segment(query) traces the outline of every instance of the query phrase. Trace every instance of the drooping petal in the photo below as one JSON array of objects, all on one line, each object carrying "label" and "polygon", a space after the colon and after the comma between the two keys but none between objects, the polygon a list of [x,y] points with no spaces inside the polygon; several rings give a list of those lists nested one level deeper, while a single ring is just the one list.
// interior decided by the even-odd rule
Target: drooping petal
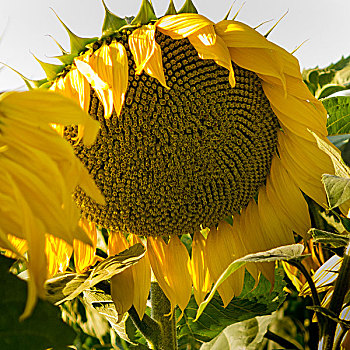
[{"label": "drooping petal", "polygon": [[312,225],[309,217],[307,204],[300,190],[290,175],[284,169],[279,158],[278,157],[274,157],[271,164],[270,173],[267,179],[266,188],[266,193],[269,200],[273,207],[279,209],[278,214],[281,220],[287,224],[289,228],[301,235],[305,235]]},{"label": "drooping petal", "polygon": [[192,282],[189,270],[190,270],[190,261],[188,253],[186,248],[180,240],[178,236],[171,236],[167,247],[166,254],[168,269],[169,274],[171,282],[171,287],[173,290],[176,297],[176,303],[182,311],[184,311],[190,299],[191,295],[192,286]]},{"label": "drooping petal", "polygon": [[[206,258],[210,275],[215,282],[228,266],[232,262],[240,257],[239,253],[236,246],[235,241],[239,236],[235,236],[234,228],[224,220],[219,223],[218,230],[214,227],[211,228],[207,238],[206,251]],[[223,301],[225,308],[234,296],[238,296],[241,292],[243,287],[244,273],[245,269],[239,269],[231,275],[222,283],[218,289],[218,291]]]},{"label": "drooping petal", "polygon": [[305,125],[310,129],[322,135],[327,135],[326,124],[326,112],[317,108],[317,105],[309,101],[305,101],[288,94],[285,96],[279,87],[263,82],[262,84],[264,91],[270,102],[272,108],[277,117],[282,120],[283,123],[288,126],[288,118],[292,119]]},{"label": "drooping petal", "polygon": [[270,249],[277,247],[294,243],[294,239],[293,232],[292,228],[288,227],[283,219],[280,207],[274,207],[272,203],[270,202],[266,193],[266,186],[261,186],[259,190],[258,203],[259,215],[259,219],[261,226],[263,235],[267,237],[271,243]]},{"label": "drooping petal", "polygon": [[147,248],[150,262],[152,270],[156,278],[158,283],[162,289],[164,293],[169,300],[171,304],[172,309],[176,306],[176,297],[173,290],[171,286],[171,278],[168,270],[168,266],[166,258],[166,244],[161,237],[148,237],[147,242]]},{"label": "drooping petal", "polygon": [[[302,191],[312,198],[321,205],[326,206],[327,202],[324,190],[323,189],[315,179],[319,179],[320,182],[323,173],[332,173],[334,170],[332,163],[328,156],[317,148],[316,142],[310,142],[295,135],[289,135],[288,129],[283,132],[285,133],[278,132],[278,137],[279,141],[278,150],[282,164],[289,174],[294,180]],[[307,164],[307,168],[304,166]]]},{"label": "drooping petal", "polygon": [[127,90],[128,84],[128,63],[127,54],[125,49],[123,45],[116,41],[114,41],[109,45],[110,49],[111,59],[113,63],[113,82],[112,86],[114,106],[117,116],[119,116],[125,99],[125,95]]},{"label": "drooping petal", "polygon": [[89,111],[90,101],[90,85],[87,80],[79,70],[77,69],[72,68],[72,69],[67,75],[70,79],[71,84],[73,88],[77,93],[79,98],[79,102],[82,109],[87,112]]},{"label": "drooping petal", "polygon": [[74,61],[77,68],[84,76],[90,84],[94,89],[104,108],[104,118],[109,119],[112,114],[113,110],[113,95],[111,85],[103,79],[105,68],[105,64],[104,57],[101,57],[99,49],[96,52],[91,54],[90,52],[82,56],[77,57]]},{"label": "drooping petal", "polygon": [[69,264],[70,258],[73,252],[73,248],[67,243],[63,240],[49,234],[46,234],[46,242],[45,249],[47,260],[48,265],[47,270],[48,270],[47,277],[50,278],[57,274],[59,272],[65,272]]},{"label": "drooping petal", "polygon": [[[111,279],[111,295],[117,311],[118,313],[118,318],[117,322],[120,322],[125,312],[129,310],[133,304],[134,292],[134,285],[133,272],[130,266],[129,268],[115,275]],[[108,242],[108,251],[109,255],[114,255],[119,253],[124,250],[129,248],[129,244],[124,236],[121,232],[117,231],[111,231]]]},{"label": "drooping petal", "polygon": [[239,47],[247,48],[251,48],[272,49],[278,51],[284,50],[276,45],[274,45],[270,42],[263,36],[255,30],[247,25],[237,21],[227,20],[223,20],[214,25],[215,31],[224,41],[229,48],[241,48]]},{"label": "drooping petal", "polygon": [[163,67],[161,49],[159,45],[155,40],[155,26],[151,25],[146,25],[139,28],[134,31],[129,37],[129,43],[130,51],[132,52],[136,66],[136,74],[138,75],[145,71],[147,74],[156,79],[165,87],[168,88],[166,84]]},{"label": "drooping petal", "polygon": [[[134,288],[133,304],[141,320],[142,320],[144,314],[146,309],[146,304],[150,290],[151,284],[151,268],[149,259],[147,251],[145,255],[142,259],[140,259],[136,265],[131,266],[133,274],[133,279],[138,284]],[[141,239],[135,235],[129,235],[129,242],[131,246],[137,243],[142,243]]]},{"label": "drooping petal", "polygon": [[77,273],[83,273],[94,263],[95,259],[95,253],[97,241],[97,235],[96,226],[94,223],[90,222],[86,219],[82,218],[79,224],[91,240],[92,246],[82,242],[78,240],[73,240],[74,258],[75,268]]},{"label": "drooping petal", "polygon": [[192,283],[190,273],[190,263],[188,253],[186,248],[177,236],[172,236],[169,241],[168,245],[159,237],[152,237],[148,238],[148,247],[151,266],[155,276],[160,286],[171,303],[171,310],[173,310],[176,304],[177,304],[183,312],[190,299]]},{"label": "drooping petal", "polygon": [[185,38],[208,26],[212,26],[214,23],[205,17],[201,15],[192,13],[183,13],[181,14],[165,16],[160,19],[156,22],[155,26],[158,30],[164,34],[169,36],[173,39],[180,39]]},{"label": "drooping petal", "polygon": [[278,56],[273,55],[273,53],[269,50],[264,49],[248,48],[243,48],[229,47],[230,58],[239,66],[259,74],[259,76],[265,76],[272,77],[276,79],[283,89],[287,88],[286,87],[285,77],[283,73],[283,67],[280,61]]},{"label": "drooping petal", "polygon": [[209,272],[207,261],[205,257],[206,241],[204,237],[200,232],[196,232],[193,237],[192,247],[191,264],[191,274],[193,286],[193,292],[198,306],[204,299],[207,294],[210,290],[212,282]]},{"label": "drooping petal", "polygon": [[189,40],[194,47],[198,53],[201,59],[212,59],[219,65],[229,70],[229,80],[231,87],[235,86],[234,72],[232,66],[230,53],[224,41],[218,36],[216,36],[213,26],[206,26],[188,37]]},{"label": "drooping petal", "polygon": [[36,90],[21,92],[19,97],[17,92],[5,93],[0,96],[0,111],[5,115],[10,115],[13,119],[24,122],[30,125],[50,124],[75,125],[84,126],[84,132],[83,141],[87,146],[92,144],[96,137],[99,129],[99,123],[82,110],[77,103],[72,100],[67,99],[58,93]]},{"label": "drooping petal", "polygon": [[128,62],[126,50],[122,44],[114,40],[110,45],[104,44],[95,52],[93,57],[95,58],[96,64],[95,68],[98,75],[102,80],[106,82],[112,91],[113,95],[113,102],[116,113],[119,117],[122,108],[128,83]]},{"label": "drooping petal", "polygon": [[[259,218],[258,205],[253,198],[248,204],[246,208],[242,210],[240,218],[241,222],[241,233],[240,237],[242,242],[245,247],[248,254],[269,250],[274,246],[271,241],[269,237],[264,234]],[[274,282],[274,271],[275,273],[274,263],[258,263],[257,267],[269,281],[273,284]]]}]

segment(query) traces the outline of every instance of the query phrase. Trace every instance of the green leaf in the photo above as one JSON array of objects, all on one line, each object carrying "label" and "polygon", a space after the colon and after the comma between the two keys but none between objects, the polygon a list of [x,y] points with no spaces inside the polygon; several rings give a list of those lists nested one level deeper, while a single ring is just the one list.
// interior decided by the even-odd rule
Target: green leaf
[{"label": "green leaf", "polygon": [[335,93],[340,91],[347,90],[347,88],[343,86],[335,84],[328,84],[324,86],[319,90],[318,90],[315,97],[319,99],[322,99],[327,97]]},{"label": "green leaf", "polygon": [[177,13],[177,12],[174,5],[173,0],[170,0],[168,8],[165,14],[164,15],[164,16],[169,15],[176,15]]},{"label": "green leaf", "polygon": [[[257,286],[255,286],[255,280],[246,270],[244,284],[242,294],[238,297],[234,297],[225,309],[220,297],[217,292],[207,306],[197,321],[194,321],[198,307],[193,296],[184,312],[183,317],[177,322],[179,349],[186,349],[186,344],[191,344],[193,349],[200,342],[208,342],[218,335],[224,328],[234,323],[239,322],[258,316],[268,315],[274,311],[284,302],[286,294],[283,290],[286,284],[283,279],[284,273],[283,268],[278,268],[275,273],[275,282],[273,290],[271,290],[271,283],[262,275]],[[176,310],[178,318],[180,315],[180,310]]]},{"label": "green leaf", "polygon": [[335,170],[335,174],[338,176],[345,177],[350,177],[350,171],[348,167],[344,163],[340,155],[337,150],[336,150],[328,144],[328,143],[313,132],[309,130],[309,132],[313,135],[317,142],[318,147],[330,157],[332,161]]},{"label": "green leaf", "polygon": [[111,296],[103,291],[99,289],[91,290],[84,290],[84,298],[85,302],[92,306],[96,310],[108,321],[119,337],[132,344],[134,343],[129,339],[127,334],[126,327],[126,320],[129,314],[125,313],[121,322],[117,322],[118,318],[118,314],[117,312]]},{"label": "green leaf", "polygon": [[347,245],[348,244],[350,239],[349,236],[338,234],[333,233],[313,228],[308,232],[313,235],[312,236],[315,242],[319,243],[328,244],[335,248],[343,247]]},{"label": "green leaf", "polygon": [[58,16],[55,12],[54,12],[56,16],[61,23],[63,25],[69,36],[70,42],[70,46],[71,54],[75,54],[76,55],[83,51],[87,45],[98,40],[98,38],[97,37],[91,38],[83,38],[78,36],[72,32]]},{"label": "green leaf", "polygon": [[45,72],[46,75],[48,80],[53,80],[56,78],[57,74],[61,72],[65,67],[65,65],[59,65],[43,62],[33,55],[33,56],[41,66]]},{"label": "green leaf", "polygon": [[141,8],[140,8],[139,12],[136,17],[132,20],[131,24],[134,25],[144,25],[149,23],[153,20],[157,20],[153,7],[149,1],[150,0],[142,0]]},{"label": "green leaf", "polygon": [[104,22],[102,28],[102,32],[103,36],[107,36],[112,34],[119,30],[122,27],[127,24],[126,20],[119,17],[113,14],[107,7],[104,0],[102,0],[105,11],[105,15]]},{"label": "green leaf", "polygon": [[263,340],[265,334],[270,323],[276,318],[276,313],[271,315],[255,317],[232,325],[224,329],[221,334],[208,343],[202,345],[200,350],[209,350],[213,349],[228,350],[241,350],[239,349],[253,350],[257,349]]},{"label": "green leaf", "polygon": [[193,3],[191,0],[186,0],[183,6],[178,12],[179,13],[198,13],[198,12]]},{"label": "green leaf", "polygon": [[323,104],[326,109],[329,116],[327,122],[327,126],[328,134],[331,135],[345,134],[350,133],[350,96],[336,96],[338,97],[333,97],[323,100]]},{"label": "green leaf", "polygon": [[0,289],[0,307],[1,311],[0,316],[1,350],[12,350],[16,349],[37,350],[43,350],[49,348],[64,348],[73,344],[76,334],[71,328],[62,321],[59,308],[56,307],[45,301],[39,300],[31,316],[23,321],[19,322],[19,318],[23,311],[25,306],[27,295],[27,283],[8,272],[10,267],[14,261],[0,255],[0,283],[2,287]]},{"label": "green leaf", "polygon": [[210,301],[214,296],[217,289],[231,274],[248,263],[251,262],[269,262],[283,260],[287,260],[295,258],[300,256],[304,250],[304,246],[301,244],[294,244],[276,248],[266,251],[247,255],[243,257],[232,262],[221,275],[216,282],[213,287],[207,298],[201,303],[198,309],[196,320],[199,318],[203,311]]},{"label": "green leaf", "polygon": [[350,178],[346,178],[327,174],[322,174],[322,181],[324,185],[326,192],[330,209],[336,208],[350,199]]},{"label": "green leaf", "polygon": [[350,134],[344,134],[340,135],[336,135],[328,136],[329,141],[335,146],[339,149],[342,150],[348,142],[350,138]]},{"label": "green leaf", "polygon": [[[72,280],[70,276],[67,278],[70,279],[66,285],[64,280],[59,282],[63,287],[60,292],[66,297],[58,302],[61,303],[74,298],[84,291],[91,288],[97,284],[108,279],[117,274],[123,271],[127,268],[136,263],[145,255],[145,249],[142,244],[138,243],[128,249],[116,255],[107,258],[101,262],[87,274],[79,275],[77,274]],[[60,288],[56,285],[57,291]]]}]

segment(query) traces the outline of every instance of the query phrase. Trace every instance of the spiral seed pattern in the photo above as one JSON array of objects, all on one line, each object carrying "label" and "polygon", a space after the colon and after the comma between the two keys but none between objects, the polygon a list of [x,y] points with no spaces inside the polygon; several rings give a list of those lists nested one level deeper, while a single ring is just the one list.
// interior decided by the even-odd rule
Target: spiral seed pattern
[{"label": "spiral seed pattern", "polygon": [[[199,229],[200,225],[210,226],[246,206],[249,200],[254,197],[268,174],[272,158],[276,151],[278,122],[263,91],[259,78],[254,73],[234,65],[236,88],[231,88],[228,77],[228,70],[217,65],[214,61],[200,59],[197,52],[187,39],[174,40],[158,32],[156,38],[162,50],[163,67],[169,91],[155,79],[145,74],[135,75],[135,66],[127,41],[127,35],[125,31],[118,40],[126,47],[129,63],[129,85],[121,115],[117,117],[114,112],[110,120],[105,120],[103,107],[93,90],[91,94],[90,114],[101,122],[101,131],[95,144],[85,148],[82,143],[74,145],[76,153],[93,177],[106,199],[106,206],[98,205],[77,188],[75,197],[85,216],[103,227],[117,229],[140,235],[167,235],[191,233]],[[75,128],[67,128],[66,137],[74,144]]]}]

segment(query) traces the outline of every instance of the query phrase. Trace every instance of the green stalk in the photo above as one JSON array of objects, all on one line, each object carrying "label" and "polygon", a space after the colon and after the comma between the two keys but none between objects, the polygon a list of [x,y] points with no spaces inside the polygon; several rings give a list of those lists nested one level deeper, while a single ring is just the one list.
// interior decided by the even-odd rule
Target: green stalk
[{"label": "green stalk", "polygon": [[152,317],[160,326],[159,342],[157,350],[177,350],[176,324],[175,317],[170,315],[171,311],[171,306],[170,302],[167,298],[157,282],[151,282],[151,301],[152,305],[151,314]]},{"label": "green stalk", "polygon": [[[341,268],[340,268],[338,277],[336,281],[335,286],[330,304],[328,309],[333,312],[335,316],[339,317],[344,301],[344,299],[349,289],[350,285],[350,245],[349,243],[345,251]],[[337,322],[327,318],[325,328],[323,346],[322,350],[332,350],[333,346],[337,324]]]}]

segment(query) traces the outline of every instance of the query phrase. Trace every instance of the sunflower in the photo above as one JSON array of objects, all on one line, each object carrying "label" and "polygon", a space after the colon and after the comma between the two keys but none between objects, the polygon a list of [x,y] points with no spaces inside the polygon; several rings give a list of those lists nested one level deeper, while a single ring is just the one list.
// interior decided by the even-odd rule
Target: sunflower
[{"label": "sunflower", "polygon": [[[28,296],[26,308],[22,317],[27,317],[33,309],[37,295],[44,297],[43,285],[53,261],[45,259],[51,244],[60,244],[65,255],[74,238],[91,245],[90,238],[78,227],[79,211],[72,199],[72,193],[78,184],[98,202],[104,203],[103,197],[86,170],[76,157],[70,144],[56,132],[51,124],[59,124],[64,125],[77,124],[85,145],[93,144],[100,124],[90,117],[73,101],[55,93],[36,90],[37,91],[3,93],[0,97],[0,172],[1,176],[0,191],[0,246],[16,257],[27,258],[29,275]],[[51,185],[54,178],[55,186]]]},{"label": "sunflower", "polygon": [[[305,235],[311,225],[305,195],[326,206],[326,197],[320,182],[321,174],[334,172],[332,162],[326,154],[319,150],[312,132],[327,143],[326,112],[321,103],[315,99],[303,83],[297,59],[250,27],[235,20],[224,20],[214,23],[197,12],[189,0],[177,14],[172,1],[166,14],[158,20],[149,1],[144,0],[138,15],[129,23],[110,12],[107,8],[102,37],[98,39],[83,39],[69,32],[73,52],[59,57],[65,66],[54,67],[55,74],[46,83],[52,90],[73,98],[101,124],[100,132],[95,143],[87,147],[77,140],[77,128],[69,127],[64,130],[65,137],[74,145],[76,154],[92,176],[106,199],[106,205],[97,204],[82,188],[77,188],[74,196],[85,218],[109,230],[109,253],[114,254],[142,240],[147,247],[147,255],[136,265],[112,278],[112,297],[121,315],[133,304],[142,319],[150,286],[151,270],[174,309],[176,304],[184,311],[192,291],[198,304],[202,302],[214,282],[232,261],[246,254],[269,249],[294,242],[294,233]],[[217,289],[225,306],[242,291],[244,272],[242,268],[233,274]],[[247,266],[248,270],[256,280],[261,272],[273,283],[274,265],[265,263]],[[192,236],[191,257],[181,239],[186,233]]]}]

